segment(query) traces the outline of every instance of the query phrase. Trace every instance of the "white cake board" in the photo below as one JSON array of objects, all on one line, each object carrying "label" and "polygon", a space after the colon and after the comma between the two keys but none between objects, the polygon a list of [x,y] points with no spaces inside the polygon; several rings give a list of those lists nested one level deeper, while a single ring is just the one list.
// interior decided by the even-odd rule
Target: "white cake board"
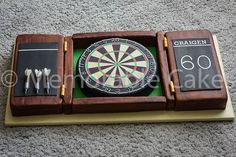
[{"label": "white cake board", "polygon": [[[169,122],[176,122],[199,121],[233,121],[235,116],[229,92],[227,86],[228,99],[226,107],[224,110],[213,110],[191,111],[147,111],[143,112],[109,113],[103,113],[81,114],[74,114],[68,115],[62,114],[46,115],[32,116],[16,117],[12,116],[10,106],[10,89],[8,95],[7,106],[6,104],[5,125],[8,126],[28,126],[51,125],[61,125],[84,124],[103,124],[126,123],[146,123]],[[217,40],[215,34],[213,37],[222,72],[225,80],[225,75],[224,71],[221,57]]]}]

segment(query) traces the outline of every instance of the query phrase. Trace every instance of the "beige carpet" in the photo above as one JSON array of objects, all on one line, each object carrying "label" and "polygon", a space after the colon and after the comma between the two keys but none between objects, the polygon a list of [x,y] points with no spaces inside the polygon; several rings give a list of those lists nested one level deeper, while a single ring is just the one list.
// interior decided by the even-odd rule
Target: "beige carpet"
[{"label": "beige carpet", "polygon": [[[101,1],[96,0],[84,1],[69,1],[64,0],[56,1],[43,0],[35,1],[0,0],[0,74],[10,67],[12,45],[17,34],[26,33],[49,33],[69,35],[80,32],[113,31],[138,30],[168,31],[192,29],[208,29],[217,35],[219,42],[223,61],[226,73],[227,81],[232,99],[234,108],[236,111],[236,83],[235,79],[236,73],[236,51],[236,1],[200,1],[194,0],[186,2],[166,0],[156,1],[152,0],[148,1],[135,0],[129,1]],[[107,156],[236,156],[236,122],[212,122],[176,123],[121,125],[85,125],[54,127],[30,127],[7,128],[3,126],[3,120],[7,94],[7,88],[1,84],[0,91],[0,113],[1,117],[0,132],[0,156]]]}]

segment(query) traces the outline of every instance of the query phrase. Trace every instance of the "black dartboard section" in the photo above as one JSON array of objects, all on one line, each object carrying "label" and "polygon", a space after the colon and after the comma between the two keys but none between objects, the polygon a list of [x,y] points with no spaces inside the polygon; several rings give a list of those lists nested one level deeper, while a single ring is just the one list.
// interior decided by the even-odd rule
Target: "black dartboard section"
[{"label": "black dartboard section", "polygon": [[149,50],[137,42],[126,39],[116,38],[111,38],[96,42],[86,49],[78,61],[77,66],[77,73],[80,76],[78,80],[81,88],[87,96],[112,96],[145,95],[149,94],[152,88],[154,80],[156,74],[157,66],[155,59]]}]

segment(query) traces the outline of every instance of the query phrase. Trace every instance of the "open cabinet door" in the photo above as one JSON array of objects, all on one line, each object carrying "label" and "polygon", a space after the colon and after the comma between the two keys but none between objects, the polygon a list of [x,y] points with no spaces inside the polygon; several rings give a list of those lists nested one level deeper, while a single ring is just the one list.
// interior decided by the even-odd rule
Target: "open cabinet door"
[{"label": "open cabinet door", "polygon": [[217,55],[215,46],[211,32],[207,30],[193,30],[189,31],[183,31],[169,32],[165,33],[166,45],[166,49],[168,55],[171,79],[173,80],[175,91],[174,90],[175,98],[175,110],[191,110],[214,109],[224,109],[226,106],[227,98],[227,94],[225,84]]},{"label": "open cabinet door", "polygon": [[[16,40],[15,47],[13,54],[13,71],[16,75],[12,75],[12,80],[14,84],[11,88],[11,97],[10,102],[12,113],[15,116],[28,115],[62,113],[62,99],[60,94],[60,90],[63,83],[64,51],[63,52],[64,37],[60,35],[53,35],[31,34],[25,35],[19,35]],[[48,78],[44,75],[43,71],[44,67],[51,71]],[[38,82],[36,75],[38,69],[42,72],[39,72],[40,76]],[[30,71],[30,74],[27,80],[26,70]],[[26,82],[28,84],[26,87]]]}]

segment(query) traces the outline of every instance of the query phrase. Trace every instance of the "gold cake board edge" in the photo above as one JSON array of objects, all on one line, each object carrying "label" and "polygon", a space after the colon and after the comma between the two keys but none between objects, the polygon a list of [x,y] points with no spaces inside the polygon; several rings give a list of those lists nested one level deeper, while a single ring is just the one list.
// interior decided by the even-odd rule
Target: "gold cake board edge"
[{"label": "gold cake board edge", "polygon": [[[178,122],[201,121],[233,121],[235,116],[232,104],[230,94],[226,85],[228,95],[228,99],[226,107],[224,110],[212,110],[190,111],[154,111],[136,112],[114,113],[101,113],[79,114],[72,114],[68,115],[64,114],[44,115],[30,116],[16,117],[12,116],[10,105],[10,88],[9,88],[6,108],[5,119],[5,126],[31,126],[54,125],[62,125],[85,124],[104,124],[127,123],[147,123],[170,122]],[[213,37],[223,76],[226,83],[225,75],[220,52],[218,44],[217,38],[214,34]]]}]

